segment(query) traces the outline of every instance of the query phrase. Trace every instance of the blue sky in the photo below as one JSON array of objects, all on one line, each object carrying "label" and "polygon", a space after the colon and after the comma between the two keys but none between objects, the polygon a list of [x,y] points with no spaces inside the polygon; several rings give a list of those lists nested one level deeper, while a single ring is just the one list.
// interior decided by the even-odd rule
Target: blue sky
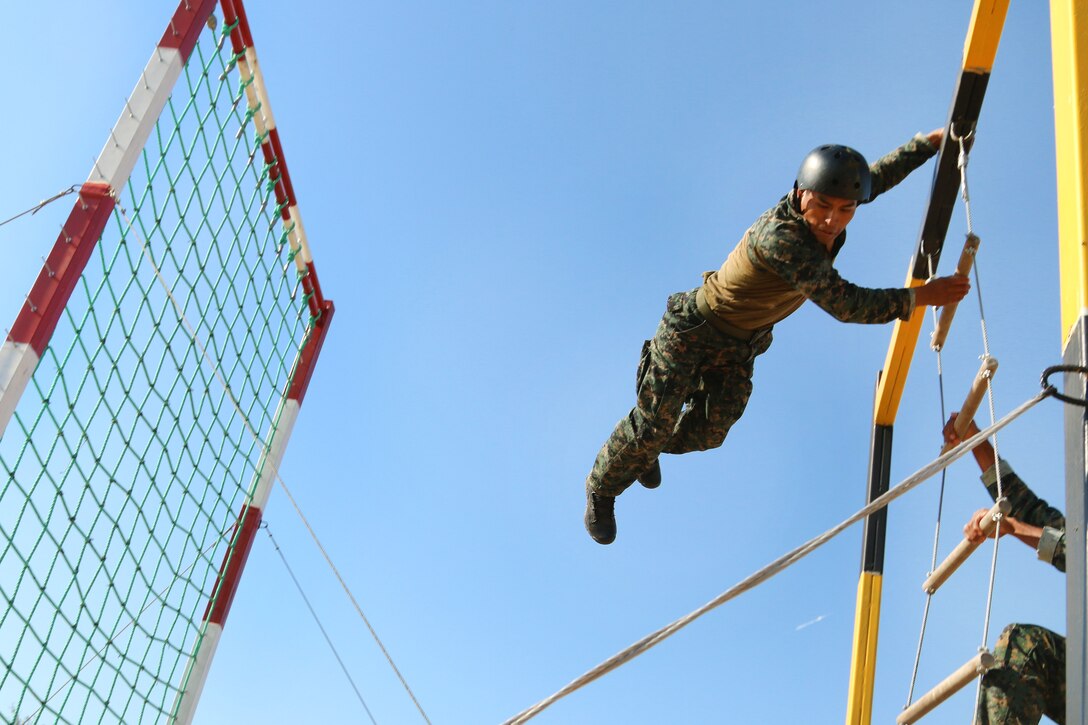
[{"label": "blue sky", "polygon": [[[654,492],[635,487],[617,501],[618,541],[601,548],[582,530],[583,480],[601,443],[632,404],[636,354],[654,330],[669,293],[696,287],[702,271],[718,267],[749,224],[788,190],[803,153],[825,141],[854,145],[871,160],[947,119],[971,10],[970,2],[864,3],[446,2],[413,0],[395,3],[251,3],[252,29],[320,278],[338,311],[280,472],[433,723],[498,723],[541,699],[637,639],[696,608],[774,559],[850,515],[864,504],[873,390],[892,327],[843,325],[810,304],[775,328],[775,344],[758,362],[750,408],[720,450],[663,459],[664,485]],[[539,723],[839,722],[844,720],[861,541],[858,525],[804,561],[541,714]],[[994,404],[999,417],[1036,393],[1040,372],[1061,359],[1049,18],[1044,4],[1012,4],[968,167],[990,348],[999,361]],[[174,7],[172,2],[17,4],[4,17],[1,218],[84,179]],[[196,722],[369,722],[266,537],[255,544]],[[929,567],[939,480],[934,480],[892,505],[889,520],[874,722],[890,722],[905,702],[924,602],[920,586]],[[379,724],[422,721],[279,489],[265,517]],[[900,286],[906,278],[932,176],[932,162],[859,214],[837,264],[844,277],[870,287]],[[933,601],[918,687],[922,692],[973,655],[982,638],[989,556],[976,556]],[[1033,622],[1064,632],[1064,581],[1017,541],[1002,544],[989,641],[1010,621]],[[935,357],[920,343],[896,426],[891,479],[902,479],[938,454],[941,424]],[[1047,401],[1001,434],[998,446],[1041,496],[1064,505],[1062,407]],[[10,323],[70,205],[66,202],[0,230],[0,317]],[[961,308],[943,360],[948,409],[961,403],[982,352],[976,288]],[[967,458],[948,472],[941,551],[950,550],[966,517],[988,501]],[[925,722],[967,723],[974,691],[960,694]],[[966,229],[962,207],[956,207],[940,272],[951,272]]]}]

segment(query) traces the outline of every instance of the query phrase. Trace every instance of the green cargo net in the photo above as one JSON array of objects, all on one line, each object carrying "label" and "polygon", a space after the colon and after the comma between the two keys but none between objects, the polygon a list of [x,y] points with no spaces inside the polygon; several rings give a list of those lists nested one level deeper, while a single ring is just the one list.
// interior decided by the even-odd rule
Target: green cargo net
[{"label": "green cargo net", "polygon": [[238,514],[255,487],[257,468],[278,421],[292,371],[314,323],[252,122],[225,29],[204,31],[69,304],[0,443],[0,716],[8,722],[161,722],[169,718],[224,557],[232,545]]}]

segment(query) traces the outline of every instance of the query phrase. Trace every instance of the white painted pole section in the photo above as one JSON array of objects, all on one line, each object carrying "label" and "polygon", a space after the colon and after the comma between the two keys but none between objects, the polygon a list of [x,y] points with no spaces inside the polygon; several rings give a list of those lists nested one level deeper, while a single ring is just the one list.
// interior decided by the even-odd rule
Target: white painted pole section
[{"label": "white painted pole section", "polygon": [[[261,114],[260,123],[257,127],[259,132],[264,128],[270,133],[276,129],[276,124],[255,49],[249,46],[246,51],[243,59],[238,62],[239,72],[244,81],[253,80],[247,87],[247,101],[255,114],[255,123],[257,122],[256,115]],[[292,251],[296,252],[295,263],[300,272],[306,274],[312,259],[300,213],[296,204],[292,203],[287,212],[295,229],[289,235]],[[283,159],[278,160],[283,164]],[[291,198],[292,202],[298,201]]]},{"label": "white painted pole section", "polygon": [[30,344],[6,340],[0,348],[0,438],[2,438],[6,429],[38,363],[39,359]]},{"label": "white painted pole section", "polygon": [[[248,509],[263,512],[278,474],[287,444],[300,411],[300,401],[293,399],[284,399],[281,403],[280,414],[275,418],[266,451],[258,465],[253,495],[247,507],[243,507],[243,514]],[[174,724],[190,725],[222,633],[222,625],[207,621],[204,637],[197,638],[184,681],[184,689],[178,693],[174,708],[175,714]],[[220,584],[220,597],[225,585],[231,586],[231,581]],[[240,535],[242,521],[240,517],[238,531]],[[236,551],[233,556],[245,555]]]},{"label": "white painted pole section", "polygon": [[117,196],[126,184],[184,66],[180,52],[176,49],[158,47],[152,55],[96,162],[87,182],[106,182]]},{"label": "white painted pole section", "polygon": [[297,251],[296,264],[300,271],[304,272],[308,272],[308,267],[313,261],[301,217],[298,211],[297,205],[292,205],[289,209],[290,217],[294,226],[293,235],[293,249]]},{"label": "white painted pole section", "polygon": [[[255,49],[251,46],[247,48],[243,59],[238,61],[239,72],[244,81],[253,79],[247,87],[247,101],[256,114],[261,115],[260,123],[257,127],[260,132],[262,126],[270,133],[276,130],[276,124]],[[292,250],[296,252],[295,261],[297,268],[304,274],[308,273],[308,267],[313,262],[301,217],[295,199],[291,199],[292,204],[287,210],[294,227],[293,232],[289,235],[292,246]],[[283,164],[283,159],[278,160]]]},{"label": "white painted pole section", "polygon": [[896,721],[898,725],[909,725],[916,722],[969,683],[978,676],[983,674],[994,666],[994,658],[988,651],[982,651],[897,716]]},{"label": "white painted pole section", "polygon": [[258,93],[258,87],[250,66],[250,57],[255,58],[252,49],[248,49],[237,61],[236,66],[245,89],[247,106],[252,112],[252,119],[256,133],[260,137],[264,137],[268,131],[266,119],[269,115],[269,111],[262,103],[262,99]]},{"label": "white painted pole section", "polygon": [[287,444],[300,411],[300,402],[293,399],[285,399],[282,404],[282,408],[275,431],[272,435],[266,455],[259,465],[258,481],[255,487],[251,505],[263,511],[268,501],[278,475]]},{"label": "white painted pole section", "polygon": [[[933,594],[967,559],[981,544],[963,539],[925,581],[922,589],[929,594]],[[1011,505],[1007,498],[1001,498],[990,510],[980,523],[980,529],[988,537],[994,529],[999,516],[1007,516],[1011,509]]]},{"label": "white painted pole section", "polygon": [[268,130],[276,129],[276,125],[269,102],[262,73],[261,73],[256,53],[254,48],[251,46],[245,51],[245,57],[249,67],[248,71],[252,74],[253,80],[253,87],[260,105],[260,111],[263,116],[264,124]]},{"label": "white painted pole section", "polygon": [[[207,622],[205,631],[202,637],[197,640],[201,643],[194,656],[190,657],[186,673],[183,682],[184,691],[178,695],[179,703],[176,708],[176,713],[174,722],[188,724],[193,720],[200,693],[205,685],[210,669],[211,661],[222,635],[223,627],[215,623]],[[188,692],[195,692],[197,696],[185,697]]]}]

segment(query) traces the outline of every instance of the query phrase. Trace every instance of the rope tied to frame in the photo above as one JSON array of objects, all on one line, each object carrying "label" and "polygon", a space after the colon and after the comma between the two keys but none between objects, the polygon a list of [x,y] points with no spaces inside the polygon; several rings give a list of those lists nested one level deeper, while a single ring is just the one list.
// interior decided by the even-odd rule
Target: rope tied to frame
[{"label": "rope tied to frame", "polygon": [[995,433],[1028,411],[1052,392],[1044,390],[1019,406],[997,422],[944,453],[834,527],[780,557],[693,612],[652,633],[588,671],[552,695],[505,721],[502,725],[518,725],[526,722],[554,703],[635,658],[708,612],[752,589],[789,567],[854,524],[888,505],[961,457]]},{"label": "rope tied to frame", "polygon": [[961,195],[964,203],[967,231],[968,235],[973,233],[973,226],[970,207],[970,198],[966,171],[969,160],[968,142],[974,136],[974,128],[969,129],[966,133],[957,134],[954,123],[950,125],[950,138],[958,143],[959,149],[957,159],[957,166],[960,170],[961,182]]},{"label": "rope tied to frame", "polygon": [[83,185],[81,184],[75,184],[57,193],[50,197],[39,202],[35,205],[11,217],[0,222],[1,227],[24,216],[29,215],[33,215],[46,206],[70,194],[75,193],[81,189]]},{"label": "rope tied to frame", "polygon": [[[1050,376],[1057,372],[1068,373],[1077,373],[1088,377],[1088,367],[1084,366],[1066,365],[1050,366],[1045,369],[1041,377],[1041,383],[1044,390],[1050,395],[1063,402],[1083,407],[1088,407],[1088,399],[1069,396],[1068,394],[1060,393],[1049,381]],[[1086,389],[1088,389],[1088,381],[1086,381]]]}]

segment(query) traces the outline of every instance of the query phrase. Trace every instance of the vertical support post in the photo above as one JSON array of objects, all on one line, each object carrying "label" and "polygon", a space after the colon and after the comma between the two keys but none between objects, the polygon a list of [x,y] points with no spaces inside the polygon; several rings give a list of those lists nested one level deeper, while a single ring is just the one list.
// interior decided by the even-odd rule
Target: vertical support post
[{"label": "vertical support post", "polygon": [[[1085,520],[1088,513],[1088,419],[1085,408],[1068,404],[1065,408],[1066,470],[1066,604],[1067,608],[1066,653],[1066,722],[1070,725],[1088,725],[1088,705],[1085,701],[1085,688],[1088,684],[1088,620],[1088,557],[1086,553]],[[1063,358],[1064,364],[1084,366],[1088,363],[1088,339],[1085,334],[1085,317],[1078,320],[1067,344]],[[1065,374],[1064,390],[1067,395],[1083,398],[1088,392],[1083,375]]]},{"label": "vertical support post", "polygon": [[[887,509],[880,509],[865,520],[862,559],[858,590],[853,646],[853,663],[849,689],[847,723],[869,723],[872,718],[872,696],[874,685],[886,531]],[[874,423],[871,441],[867,504],[888,491],[890,483],[890,475],[893,427]]]},{"label": "vertical support post", "polygon": [[[1078,0],[1051,0],[1051,13],[1060,264],[1062,329],[1064,338],[1063,363],[1070,365],[1088,365],[1088,340],[1085,335],[1088,319],[1088,206],[1085,195],[1088,188],[1088,112],[1084,88],[1088,73],[1088,12]],[[1086,551],[1085,520],[1088,507],[1088,421],[1082,408],[1067,406],[1065,414],[1066,451],[1067,638],[1066,688],[1067,696],[1066,723],[1088,725],[1088,705],[1085,701],[1088,673],[1086,662],[1088,623],[1088,555]],[[1069,395],[1085,396],[1085,384],[1081,375],[1066,375],[1065,390]]]}]

